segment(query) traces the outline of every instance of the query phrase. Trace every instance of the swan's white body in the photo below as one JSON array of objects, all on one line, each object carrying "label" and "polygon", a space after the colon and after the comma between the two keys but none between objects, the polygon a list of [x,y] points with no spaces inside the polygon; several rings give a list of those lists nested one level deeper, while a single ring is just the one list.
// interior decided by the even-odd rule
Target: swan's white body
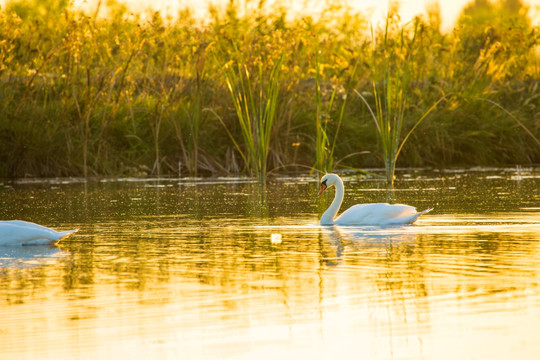
[{"label": "swan's white body", "polygon": [[427,209],[418,213],[415,208],[409,205],[380,203],[361,204],[355,205],[344,211],[340,216],[336,218],[337,213],[342,203],[344,196],[344,187],[343,182],[339,176],[335,174],[326,174],[321,180],[321,187],[319,195],[327,188],[333,185],[337,188],[334,199],[329,207],[322,216],[320,220],[320,225],[351,225],[380,226],[406,224],[412,224],[422,215],[433,209]]},{"label": "swan's white body", "polygon": [[79,230],[78,229],[59,232],[49,228],[30,222],[15,220],[9,221],[0,221],[0,246],[25,245],[37,245],[53,243]]}]

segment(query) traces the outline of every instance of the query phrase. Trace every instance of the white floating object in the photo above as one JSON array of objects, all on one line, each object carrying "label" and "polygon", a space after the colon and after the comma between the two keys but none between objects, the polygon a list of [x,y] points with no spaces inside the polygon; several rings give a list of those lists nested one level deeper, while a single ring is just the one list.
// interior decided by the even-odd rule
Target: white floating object
[{"label": "white floating object", "polygon": [[274,244],[280,244],[282,241],[282,236],[283,235],[275,233],[277,234],[271,234],[271,242]]},{"label": "white floating object", "polygon": [[49,228],[30,222],[15,220],[9,221],[0,221],[0,246],[25,245],[40,245],[53,243],[76,232],[78,229],[59,232]]},{"label": "white floating object", "polygon": [[353,206],[343,212],[339,217],[335,218],[344,198],[344,186],[343,182],[339,176],[335,174],[327,174],[322,177],[320,190],[317,195],[320,195],[328,188],[332,186],[336,187],[334,199],[329,207],[322,215],[320,221],[320,225],[356,225],[379,226],[412,224],[422,215],[432,210],[431,208],[419,212],[412,206],[400,204],[375,203],[359,204]]}]

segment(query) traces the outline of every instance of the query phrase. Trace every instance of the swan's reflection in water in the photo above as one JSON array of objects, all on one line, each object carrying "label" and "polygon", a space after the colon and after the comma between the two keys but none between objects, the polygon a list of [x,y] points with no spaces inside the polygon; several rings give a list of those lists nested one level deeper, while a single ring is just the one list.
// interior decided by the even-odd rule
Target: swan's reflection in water
[{"label": "swan's reflection in water", "polygon": [[19,268],[17,269],[36,267],[34,266],[44,265],[50,262],[54,262],[68,254],[67,252],[54,245],[30,245],[28,246],[0,246],[0,268]]},{"label": "swan's reflection in water", "polygon": [[417,233],[414,229],[414,226],[392,226],[384,227],[368,226],[364,227],[346,226],[332,225],[334,226],[321,226],[323,236],[337,240],[338,239],[353,242],[360,242],[375,245],[383,245],[391,241],[397,241],[401,242],[408,241],[415,241]]},{"label": "swan's reflection in water", "polygon": [[386,227],[366,226],[361,227],[332,225],[330,226],[321,226],[321,235],[325,243],[332,244],[335,248],[335,258],[328,257],[325,265],[332,266],[339,265],[344,255],[346,247],[349,252],[360,251],[384,251],[390,246],[404,245],[405,244],[414,245],[419,233],[414,231],[414,226],[390,226]]}]

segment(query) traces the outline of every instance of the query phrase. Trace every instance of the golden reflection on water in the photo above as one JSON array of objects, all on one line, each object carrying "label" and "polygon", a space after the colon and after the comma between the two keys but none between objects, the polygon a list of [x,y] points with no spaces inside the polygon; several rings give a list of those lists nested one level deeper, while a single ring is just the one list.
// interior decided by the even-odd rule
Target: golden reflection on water
[{"label": "golden reflection on water", "polygon": [[[55,248],[36,247],[22,253],[0,252],[0,359],[180,358],[184,359],[217,358],[245,359],[282,357],[398,359],[535,359],[540,349],[540,214],[534,202],[539,193],[537,176],[521,181],[518,187],[510,176],[428,181],[435,190],[421,191],[425,184],[419,181],[392,194],[400,201],[423,207],[439,201],[439,206],[414,226],[385,228],[319,227],[316,220],[329,199],[315,200],[316,182],[301,181],[299,186],[289,179],[269,184],[266,188],[250,183],[182,185],[170,181],[155,187],[143,182],[94,184],[88,187],[78,184],[52,189],[46,186],[24,186],[2,193],[2,207],[17,217],[35,216],[44,224],[62,228],[81,227],[80,233]],[[356,200],[378,196],[378,184],[350,185],[350,196]],[[519,191],[499,196],[501,186]],[[36,200],[34,209],[25,205],[30,196]],[[60,192],[65,196],[54,203],[49,200]],[[281,242],[272,242],[272,234],[281,234]],[[486,180],[497,182],[485,187]]]}]

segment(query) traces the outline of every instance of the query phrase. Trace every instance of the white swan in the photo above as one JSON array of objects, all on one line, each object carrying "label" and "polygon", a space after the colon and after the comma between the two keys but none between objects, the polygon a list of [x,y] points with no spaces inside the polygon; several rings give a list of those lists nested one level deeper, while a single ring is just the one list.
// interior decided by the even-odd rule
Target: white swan
[{"label": "white swan", "polygon": [[8,221],[0,221],[0,246],[25,245],[40,245],[53,243],[79,230],[78,229],[59,232],[41,225],[30,222],[15,220]]},{"label": "white swan", "polygon": [[405,224],[412,224],[422,215],[433,209],[427,209],[418,213],[415,208],[409,205],[397,204],[392,205],[385,203],[357,204],[351,207],[342,213],[339,217],[335,217],[342,203],[344,195],[344,187],[343,182],[339,176],[335,174],[325,174],[321,180],[321,186],[318,195],[322,194],[324,190],[333,185],[337,188],[334,199],[328,209],[325,211],[320,220],[320,225],[364,225],[379,226]]}]

